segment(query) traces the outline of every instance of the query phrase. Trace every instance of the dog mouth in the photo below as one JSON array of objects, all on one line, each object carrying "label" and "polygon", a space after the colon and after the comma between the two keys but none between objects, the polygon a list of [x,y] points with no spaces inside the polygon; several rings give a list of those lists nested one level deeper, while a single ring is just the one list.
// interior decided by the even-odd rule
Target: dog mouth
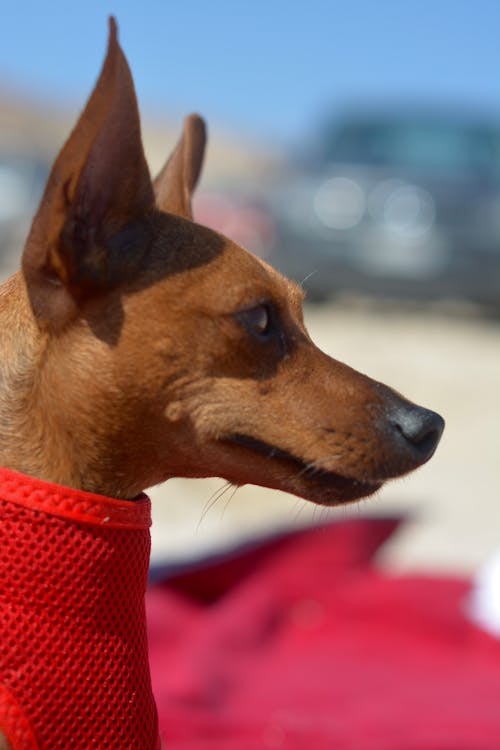
[{"label": "dog mouth", "polygon": [[[329,505],[347,503],[372,494],[382,487],[383,481],[372,481],[356,479],[318,467],[301,459],[287,451],[245,434],[235,433],[225,437],[223,441],[260,455],[269,460],[280,463],[287,471],[288,478],[279,489],[293,493],[318,504]],[[259,483],[254,478],[251,483]]]}]

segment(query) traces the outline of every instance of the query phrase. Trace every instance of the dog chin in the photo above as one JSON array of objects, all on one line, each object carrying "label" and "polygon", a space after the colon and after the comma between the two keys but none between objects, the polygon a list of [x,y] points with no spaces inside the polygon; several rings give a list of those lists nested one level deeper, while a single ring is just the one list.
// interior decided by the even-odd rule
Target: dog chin
[{"label": "dog chin", "polygon": [[289,487],[283,489],[315,504],[325,506],[344,505],[357,501],[375,494],[383,485],[383,481],[375,482],[370,482],[352,479],[335,475],[333,479],[330,479],[326,471],[319,482],[305,482],[298,486],[292,481]]}]

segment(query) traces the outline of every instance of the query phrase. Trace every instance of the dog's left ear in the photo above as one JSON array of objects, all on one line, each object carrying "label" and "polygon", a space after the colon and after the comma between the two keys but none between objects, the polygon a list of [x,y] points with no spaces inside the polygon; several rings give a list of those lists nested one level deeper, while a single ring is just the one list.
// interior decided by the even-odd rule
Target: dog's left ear
[{"label": "dog's left ear", "polygon": [[108,290],[133,277],[148,246],[147,221],[155,209],[153,188],[142,145],[139,116],[133,82],[127,62],[118,42],[116,21],[111,17],[107,53],[99,79],[78,122],[54,164],[38,211],[34,219],[24,252],[22,266],[33,310],[39,321],[60,329],[74,318],[86,300]]},{"label": "dog's left ear", "polygon": [[183,133],[174,151],[155,180],[154,185],[157,206],[160,210],[192,219],[191,198],[200,176],[204,155],[206,140],[206,128],[203,120],[198,114],[190,114],[184,121]]}]

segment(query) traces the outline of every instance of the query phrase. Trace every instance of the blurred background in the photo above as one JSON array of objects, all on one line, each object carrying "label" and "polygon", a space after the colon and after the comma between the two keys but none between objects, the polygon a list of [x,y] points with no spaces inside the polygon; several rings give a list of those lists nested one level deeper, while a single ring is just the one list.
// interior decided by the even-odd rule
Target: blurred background
[{"label": "blurred background", "polygon": [[152,170],[158,170],[179,134],[184,114],[197,110],[208,120],[210,137],[206,168],[195,206],[196,218],[232,237],[300,282],[307,293],[306,321],[314,339],[329,353],[444,415],[448,426],[435,458],[415,475],[386,487],[377,497],[348,509],[321,510],[289,496],[252,487],[233,490],[218,480],[172,480],[154,491],[153,561],[175,563],[232,548],[259,535],[337,517],[403,513],[410,520],[384,549],[380,562],[392,570],[425,570],[469,573],[478,569],[500,545],[500,138],[500,96],[498,86],[500,6],[496,0],[439,0],[401,3],[397,0],[372,0],[236,3],[223,0],[181,2],[115,2],[107,8],[95,0],[78,5],[52,1],[49,6],[24,1],[2,6],[0,57],[0,274],[5,278],[15,267],[53,158],[73,124],[97,76],[105,49],[108,11],[117,15],[121,41],[133,72],[143,119],[145,143]]}]

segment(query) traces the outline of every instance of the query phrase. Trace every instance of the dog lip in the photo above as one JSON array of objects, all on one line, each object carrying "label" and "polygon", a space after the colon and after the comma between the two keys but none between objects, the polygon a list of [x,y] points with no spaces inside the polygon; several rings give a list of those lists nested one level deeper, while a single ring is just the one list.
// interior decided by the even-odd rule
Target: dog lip
[{"label": "dog lip", "polygon": [[299,458],[287,451],[256,438],[240,433],[233,433],[222,438],[222,440],[255,452],[269,459],[277,459],[293,465],[297,472],[296,476],[308,484],[331,491],[333,485],[338,496],[334,497],[336,502],[350,501],[373,493],[383,484],[383,480],[377,481],[361,480],[350,478],[335,472],[311,466]]},{"label": "dog lip", "polygon": [[240,433],[234,433],[225,437],[224,440],[249,449],[262,455],[267,458],[276,458],[288,461],[296,464],[298,469],[304,469],[306,464],[289,452],[267,443],[259,439]]}]

